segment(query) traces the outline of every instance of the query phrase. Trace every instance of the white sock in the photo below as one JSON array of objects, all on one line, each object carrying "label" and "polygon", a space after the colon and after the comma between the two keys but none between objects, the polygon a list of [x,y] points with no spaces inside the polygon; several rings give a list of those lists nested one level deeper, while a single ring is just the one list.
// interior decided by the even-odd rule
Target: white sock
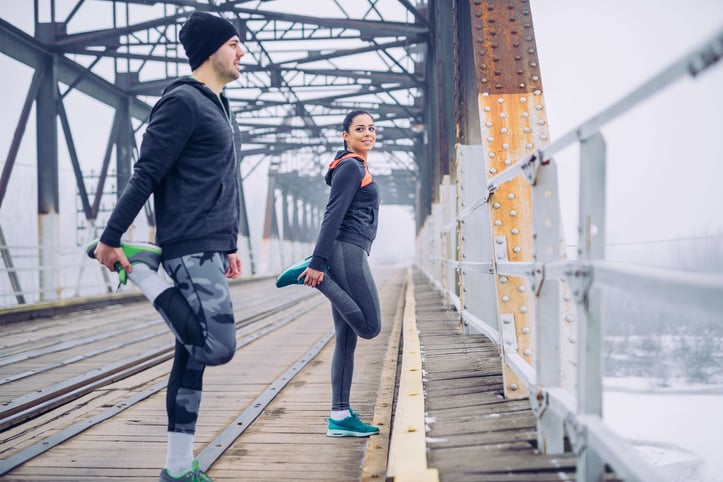
[{"label": "white sock", "polygon": [[132,266],[132,272],[128,273],[128,277],[151,302],[152,302],[164,291],[170,287],[170,286],[161,276],[157,271],[153,271],[146,265],[142,263],[139,263]]},{"label": "white sock", "polygon": [[194,435],[190,434],[175,432],[168,432],[168,441],[166,462],[165,467],[171,475],[176,477],[181,475],[188,470],[192,468],[194,458],[193,451],[193,443]]},{"label": "white sock", "polygon": [[347,410],[331,410],[330,418],[333,420],[340,421],[350,416],[350,412],[349,409],[345,409]]}]

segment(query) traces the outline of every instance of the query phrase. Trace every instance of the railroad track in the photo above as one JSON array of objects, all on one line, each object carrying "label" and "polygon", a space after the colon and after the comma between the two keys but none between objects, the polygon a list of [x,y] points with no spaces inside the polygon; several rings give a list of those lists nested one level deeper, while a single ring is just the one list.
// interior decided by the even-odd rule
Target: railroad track
[{"label": "railroad track", "polygon": [[[174,340],[163,322],[147,303],[142,302],[72,314],[38,324],[13,325],[4,331],[0,348],[0,433],[2,437],[0,444],[0,476],[81,433],[134,407],[165,390],[168,371],[166,364],[173,356]],[[323,298],[314,290],[268,290],[269,281],[259,281],[232,288],[237,324],[237,353],[253,343],[283,328],[323,303]],[[219,432],[218,436],[198,457],[206,468],[243,432],[273,398],[327,343],[334,333],[327,328],[321,336],[317,336],[302,355],[294,360]]]}]

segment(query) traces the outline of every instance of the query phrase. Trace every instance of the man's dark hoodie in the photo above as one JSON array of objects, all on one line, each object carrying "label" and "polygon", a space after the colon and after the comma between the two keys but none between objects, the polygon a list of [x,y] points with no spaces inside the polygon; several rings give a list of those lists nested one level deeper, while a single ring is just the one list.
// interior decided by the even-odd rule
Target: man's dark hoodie
[{"label": "man's dark hoodie", "polygon": [[163,259],[170,259],[193,253],[209,251],[232,252],[237,250],[239,210],[239,172],[235,154],[234,135],[228,114],[230,110],[224,95],[218,96],[199,81],[189,77],[177,80],[167,87],[151,113],[149,125],[144,135],[139,158],[134,167],[134,171],[113,212],[101,237],[101,242],[115,247],[119,246],[121,237],[131,224],[149,196],[153,193],[157,229],[155,242],[163,248]]},{"label": "man's dark hoodie", "polygon": [[[324,179],[331,188],[324,217],[309,266],[320,271],[324,270],[335,240],[348,242],[364,249],[369,253],[377,231],[380,196],[378,185],[373,182],[363,182],[368,174],[363,159],[356,157],[350,157],[336,164],[333,161]],[[334,158],[336,160],[349,154],[349,151],[339,151]]]}]

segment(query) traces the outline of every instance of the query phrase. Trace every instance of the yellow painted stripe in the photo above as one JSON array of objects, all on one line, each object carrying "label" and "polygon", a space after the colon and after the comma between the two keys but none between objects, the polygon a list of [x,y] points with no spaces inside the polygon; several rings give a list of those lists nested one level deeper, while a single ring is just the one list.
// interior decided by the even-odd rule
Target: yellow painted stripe
[{"label": "yellow painted stripe", "polygon": [[398,397],[391,440],[387,477],[397,482],[438,482],[439,476],[437,469],[427,468],[424,397],[422,375],[421,351],[416,322],[415,311],[414,286],[410,269],[408,274],[403,322],[403,348]]}]

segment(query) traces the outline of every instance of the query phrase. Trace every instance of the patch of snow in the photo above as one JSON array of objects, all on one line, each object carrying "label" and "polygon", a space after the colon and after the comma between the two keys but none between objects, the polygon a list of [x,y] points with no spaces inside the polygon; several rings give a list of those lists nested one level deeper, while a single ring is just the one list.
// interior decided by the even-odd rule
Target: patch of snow
[{"label": "patch of snow", "polygon": [[723,387],[706,385],[688,385],[678,382],[666,387],[656,387],[647,379],[625,378],[605,379],[605,390],[603,398],[603,418],[606,424],[619,435],[629,440],[647,461],[652,464],[665,467],[665,471],[675,482],[723,482],[723,459],[720,455],[720,448],[723,443]]}]

